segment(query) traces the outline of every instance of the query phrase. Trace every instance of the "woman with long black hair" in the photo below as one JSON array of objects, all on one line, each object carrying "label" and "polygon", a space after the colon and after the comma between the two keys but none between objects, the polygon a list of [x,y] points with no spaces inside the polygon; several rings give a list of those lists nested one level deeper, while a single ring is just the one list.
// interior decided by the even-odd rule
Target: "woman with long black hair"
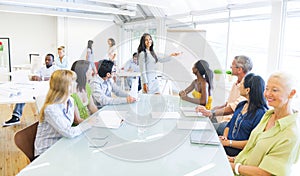
[{"label": "woman with long black hair", "polygon": [[158,80],[157,77],[157,67],[156,63],[159,62],[164,62],[169,61],[173,56],[177,56],[181,53],[173,53],[169,55],[171,56],[164,58],[158,58],[153,48],[153,41],[151,35],[147,33],[146,33],[141,37],[140,42],[138,49],[138,59],[140,68],[141,76],[141,80],[143,88],[143,92],[145,93],[152,94],[159,94],[161,93]]},{"label": "woman with long black hair", "polygon": [[[196,104],[205,106],[209,111],[212,107],[212,100],[213,80],[213,73],[209,66],[208,62],[204,60],[198,60],[194,65],[192,69],[193,74],[195,74],[197,78],[184,90],[180,91],[179,94],[180,98],[186,101],[188,101]],[[188,95],[191,91],[193,97],[189,97]]]},{"label": "woman with long black hair", "polygon": [[222,136],[220,136],[220,140],[223,145],[227,155],[232,156],[236,156],[244,148],[248,141],[250,135],[252,131],[258,124],[268,108],[265,97],[264,98],[265,83],[263,79],[259,76],[252,73],[246,75],[242,81],[239,88],[241,96],[244,96],[247,100],[239,103],[236,108],[232,118],[225,128]]}]

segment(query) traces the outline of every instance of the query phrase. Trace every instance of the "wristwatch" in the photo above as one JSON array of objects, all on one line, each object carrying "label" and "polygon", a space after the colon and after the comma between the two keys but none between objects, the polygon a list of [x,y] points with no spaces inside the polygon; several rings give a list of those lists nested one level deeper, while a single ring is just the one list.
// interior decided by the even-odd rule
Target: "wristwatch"
[{"label": "wristwatch", "polygon": [[232,140],[229,140],[229,147],[232,147]]}]

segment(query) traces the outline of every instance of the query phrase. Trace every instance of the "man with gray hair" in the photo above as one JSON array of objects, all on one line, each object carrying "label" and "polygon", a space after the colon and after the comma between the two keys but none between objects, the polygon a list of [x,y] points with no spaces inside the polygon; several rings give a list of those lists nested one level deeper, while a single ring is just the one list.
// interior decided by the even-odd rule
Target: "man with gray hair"
[{"label": "man with gray hair", "polygon": [[[240,102],[246,100],[245,97],[241,96],[240,94],[239,87],[240,83],[245,76],[252,70],[253,64],[250,58],[246,56],[242,55],[238,55],[240,56],[235,56],[231,66],[232,71],[232,75],[238,76],[237,77],[237,82],[235,82],[232,86],[227,102],[223,105],[214,107],[211,111],[207,110],[204,106],[199,105],[196,109],[197,112],[201,112],[204,116],[208,116],[214,124],[215,127],[217,131],[218,135],[223,135],[223,132],[227,124],[235,110],[235,109],[239,103]],[[222,123],[217,123],[216,115],[217,116],[224,116],[220,118],[219,118]]]}]

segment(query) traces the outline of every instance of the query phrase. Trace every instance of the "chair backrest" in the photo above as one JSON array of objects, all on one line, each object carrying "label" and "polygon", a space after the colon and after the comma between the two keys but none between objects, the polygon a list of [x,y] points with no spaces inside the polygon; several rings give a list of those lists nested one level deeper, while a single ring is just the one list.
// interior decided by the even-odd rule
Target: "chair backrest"
[{"label": "chair backrest", "polygon": [[99,62],[94,62],[96,70],[98,70],[99,64]]},{"label": "chair backrest", "polygon": [[29,126],[15,133],[14,138],[15,143],[20,150],[28,157],[30,161],[33,161],[34,159],[34,145],[37,128],[39,122],[37,120],[36,122]]}]

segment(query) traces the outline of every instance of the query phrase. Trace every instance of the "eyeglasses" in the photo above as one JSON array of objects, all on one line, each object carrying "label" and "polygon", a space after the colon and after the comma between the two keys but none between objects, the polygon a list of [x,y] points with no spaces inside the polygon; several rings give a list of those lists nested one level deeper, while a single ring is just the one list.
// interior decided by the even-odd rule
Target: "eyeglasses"
[{"label": "eyeglasses", "polygon": [[231,64],[230,68],[240,68],[237,66],[232,66]]}]

